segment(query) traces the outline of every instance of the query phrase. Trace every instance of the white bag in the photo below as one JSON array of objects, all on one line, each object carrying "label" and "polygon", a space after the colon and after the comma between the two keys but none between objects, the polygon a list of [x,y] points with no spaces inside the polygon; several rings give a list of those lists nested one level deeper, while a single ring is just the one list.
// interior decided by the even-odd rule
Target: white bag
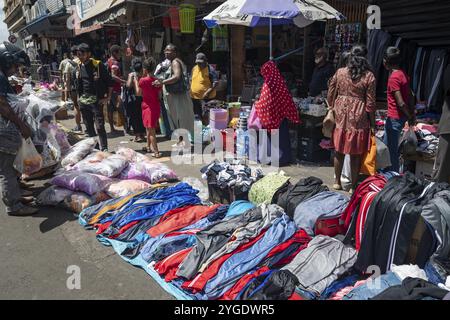
[{"label": "white bag", "polygon": [[43,165],[43,160],[41,156],[37,151],[30,137],[26,140],[22,138],[22,144],[14,162],[14,168],[19,172],[28,176],[41,170]]}]

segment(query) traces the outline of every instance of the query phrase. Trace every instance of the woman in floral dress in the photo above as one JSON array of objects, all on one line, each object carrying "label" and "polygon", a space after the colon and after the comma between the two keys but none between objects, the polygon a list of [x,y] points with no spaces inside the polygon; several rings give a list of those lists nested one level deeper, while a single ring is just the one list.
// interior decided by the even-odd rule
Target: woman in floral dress
[{"label": "woman in floral dress", "polygon": [[352,188],[350,192],[352,194],[357,184],[361,166],[362,156],[370,149],[371,134],[375,128],[376,92],[376,86],[375,77],[366,58],[367,54],[367,49],[363,46],[356,45],[352,48],[347,67],[339,69],[331,80],[329,85],[328,100],[330,105],[334,112],[336,125],[332,138],[336,153],[334,163],[336,178],[334,189],[338,190],[342,190],[341,177],[345,155],[351,155],[351,170]]}]

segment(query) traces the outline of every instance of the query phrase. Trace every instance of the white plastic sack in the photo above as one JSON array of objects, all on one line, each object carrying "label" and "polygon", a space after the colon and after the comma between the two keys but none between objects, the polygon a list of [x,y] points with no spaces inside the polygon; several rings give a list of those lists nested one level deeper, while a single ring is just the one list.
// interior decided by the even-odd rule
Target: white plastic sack
[{"label": "white plastic sack", "polygon": [[37,151],[31,139],[30,138],[26,140],[22,138],[22,144],[19,150],[14,163],[14,168],[19,172],[25,175],[29,176],[37,172],[42,169],[43,161],[42,157]]},{"label": "white plastic sack", "polygon": [[91,153],[97,143],[96,139],[94,138],[90,138],[82,141],[76,144],[70,149],[68,153],[61,162],[61,165],[64,167],[72,166],[84,159],[89,153]]},{"label": "white plastic sack", "polygon": [[89,155],[84,159],[76,164],[70,169],[78,171],[84,171],[92,167],[93,165],[101,162],[112,155],[111,153],[107,152],[97,151],[95,151]]},{"label": "white plastic sack", "polygon": [[86,172],[100,175],[111,178],[117,177],[127,167],[129,163],[123,156],[117,155],[113,155],[100,162],[94,163],[90,166],[86,166],[83,168],[83,172]]},{"label": "white plastic sack", "polygon": [[199,191],[198,196],[202,201],[208,201],[209,197],[209,194],[208,187],[203,184],[199,179],[192,177],[187,177],[183,179],[183,183],[184,182],[192,186],[192,188]]},{"label": "white plastic sack", "polygon": [[112,180],[106,177],[89,173],[81,172],[67,172],[53,178],[50,182],[53,185],[68,189],[74,191],[80,191],[92,195],[99,193],[105,190],[112,181]]},{"label": "white plastic sack", "polygon": [[123,147],[119,147],[116,153],[118,155],[120,155],[124,157],[130,162],[136,163],[144,161],[150,161],[150,159],[146,156],[135,151],[129,148]]},{"label": "white plastic sack", "polygon": [[150,184],[146,182],[138,180],[123,180],[117,182],[111,183],[106,190],[106,192],[110,197],[115,198],[126,197],[126,196],[147,190],[151,188]]}]

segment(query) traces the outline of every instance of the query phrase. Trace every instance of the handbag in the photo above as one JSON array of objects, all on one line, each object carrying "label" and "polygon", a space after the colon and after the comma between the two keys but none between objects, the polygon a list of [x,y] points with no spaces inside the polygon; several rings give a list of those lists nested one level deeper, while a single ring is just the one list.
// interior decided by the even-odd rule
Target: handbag
[{"label": "handbag", "polygon": [[371,145],[370,150],[369,150],[364,154],[361,168],[360,173],[363,174],[373,176],[376,174],[376,167],[377,147],[376,138],[373,134],[371,137]]},{"label": "handbag", "polygon": [[262,125],[260,120],[257,114],[256,108],[254,107],[253,107],[249,116],[248,121],[248,129],[251,129],[258,130],[262,129]]},{"label": "handbag", "polygon": [[334,108],[334,104],[336,99],[338,95],[338,88],[336,88],[334,97],[333,98],[333,107],[330,106],[327,99],[326,98],[326,102],[328,106],[328,112],[323,122],[323,126],[322,131],[323,135],[327,138],[332,138],[336,123],[335,121]]},{"label": "handbag", "polygon": [[[171,84],[166,84],[165,86],[167,93],[178,94],[187,92],[188,89],[186,75],[184,70],[184,66],[182,62],[178,61],[181,64],[182,68],[182,75],[180,79],[180,80],[175,83]],[[169,72],[166,73],[166,75],[165,79],[169,79],[172,75],[172,67],[170,67]]]}]

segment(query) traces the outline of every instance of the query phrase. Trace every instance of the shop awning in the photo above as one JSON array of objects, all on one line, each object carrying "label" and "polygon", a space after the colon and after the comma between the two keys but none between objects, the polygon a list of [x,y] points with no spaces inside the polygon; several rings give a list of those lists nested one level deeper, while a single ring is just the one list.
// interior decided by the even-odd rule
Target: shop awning
[{"label": "shop awning", "polygon": [[52,27],[51,20],[68,15],[64,7],[62,9],[52,14],[47,14],[33,21],[23,28],[18,32],[20,36],[24,39],[33,34],[40,33],[50,30]]},{"label": "shop awning", "polygon": [[126,0],[106,0],[102,1],[98,1],[87,13],[81,20],[81,29],[75,30],[75,34],[78,35],[100,29],[106,24],[115,20],[119,17],[126,15]]}]

